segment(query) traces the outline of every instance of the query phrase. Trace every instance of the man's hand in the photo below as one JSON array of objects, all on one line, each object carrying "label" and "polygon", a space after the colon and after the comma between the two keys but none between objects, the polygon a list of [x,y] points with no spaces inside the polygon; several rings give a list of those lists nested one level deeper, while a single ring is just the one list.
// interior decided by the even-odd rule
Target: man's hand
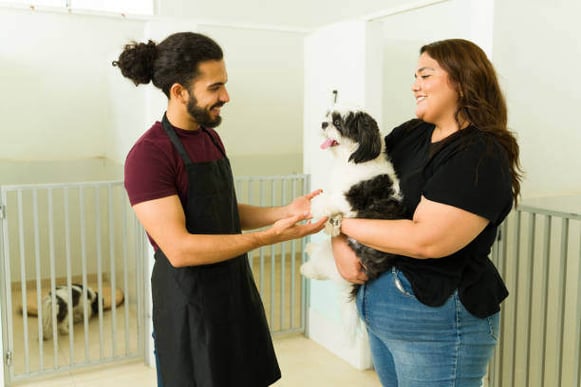
[{"label": "man's hand", "polygon": [[318,189],[307,194],[294,199],[291,203],[286,206],[285,211],[289,217],[292,216],[306,214],[304,213],[311,214],[311,200],[315,197],[322,193],[322,189]]},{"label": "man's hand", "polygon": [[[307,212],[281,219],[276,222],[268,229],[264,231],[264,244],[267,245],[303,237],[318,232],[322,230],[327,219],[326,217],[320,219],[313,223],[310,222],[310,214]],[[300,223],[307,220],[308,222],[304,223]]]}]

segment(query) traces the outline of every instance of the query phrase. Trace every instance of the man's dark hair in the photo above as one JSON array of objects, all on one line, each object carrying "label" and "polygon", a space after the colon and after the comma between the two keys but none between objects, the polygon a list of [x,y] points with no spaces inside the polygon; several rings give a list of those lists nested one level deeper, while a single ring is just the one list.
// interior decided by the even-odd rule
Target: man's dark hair
[{"label": "man's dark hair", "polygon": [[124,77],[128,78],[133,81],[135,85],[152,83],[163,91],[169,99],[169,90],[173,84],[178,83],[188,88],[199,73],[199,64],[206,61],[223,59],[223,52],[219,45],[212,39],[202,34],[190,32],[179,32],[171,35],[158,44],[151,40],[146,43],[132,42],[127,44],[117,60],[112,62],[113,66],[119,67]]}]

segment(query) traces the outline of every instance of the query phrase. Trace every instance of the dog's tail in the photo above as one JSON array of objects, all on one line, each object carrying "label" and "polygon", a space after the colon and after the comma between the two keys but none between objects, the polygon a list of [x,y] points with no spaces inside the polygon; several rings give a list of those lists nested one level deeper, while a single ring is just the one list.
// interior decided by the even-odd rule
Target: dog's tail
[{"label": "dog's tail", "polygon": [[354,346],[357,342],[358,337],[366,341],[367,334],[365,326],[359,315],[354,297],[351,293],[353,284],[346,284],[341,291],[342,296],[341,311],[341,318],[344,331],[343,338],[343,345],[350,347]]}]

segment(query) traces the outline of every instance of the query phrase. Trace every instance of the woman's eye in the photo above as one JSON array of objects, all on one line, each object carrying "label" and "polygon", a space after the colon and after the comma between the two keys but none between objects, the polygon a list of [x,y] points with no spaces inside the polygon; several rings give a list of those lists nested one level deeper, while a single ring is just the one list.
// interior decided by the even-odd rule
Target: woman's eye
[{"label": "woman's eye", "polygon": [[421,77],[422,79],[426,79],[430,77],[430,75],[422,75]]}]

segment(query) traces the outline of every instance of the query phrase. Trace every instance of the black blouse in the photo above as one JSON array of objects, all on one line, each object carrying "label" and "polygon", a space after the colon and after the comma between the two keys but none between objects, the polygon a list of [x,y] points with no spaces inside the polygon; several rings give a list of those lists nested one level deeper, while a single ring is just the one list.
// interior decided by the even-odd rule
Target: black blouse
[{"label": "black blouse", "polygon": [[460,299],[469,312],[479,317],[487,317],[499,311],[499,305],[509,295],[504,283],[488,256],[499,226],[512,209],[512,187],[510,166],[504,150],[492,137],[471,126],[459,131],[439,142],[431,143],[431,137],[435,126],[418,120],[411,120],[396,128],[385,138],[387,152],[399,177],[408,216],[411,219],[422,195],[430,200],[460,208],[488,219],[490,223],[475,239],[462,249],[446,257],[433,259],[417,259],[401,256],[397,257],[393,263],[410,279],[416,298],[422,303],[432,306],[442,305],[457,288]]}]

